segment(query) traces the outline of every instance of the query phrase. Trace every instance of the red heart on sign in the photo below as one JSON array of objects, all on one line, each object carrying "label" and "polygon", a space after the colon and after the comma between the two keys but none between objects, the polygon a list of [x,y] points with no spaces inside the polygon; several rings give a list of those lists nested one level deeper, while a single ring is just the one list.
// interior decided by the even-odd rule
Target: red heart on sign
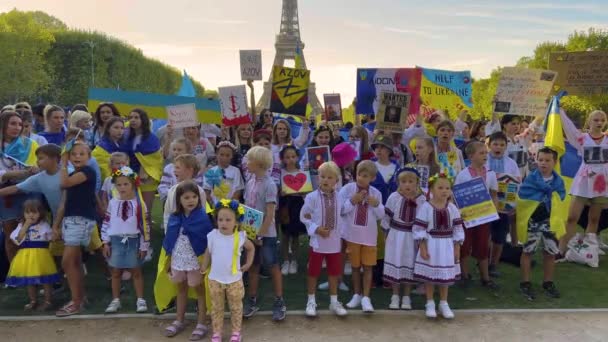
[{"label": "red heart on sign", "polygon": [[295,191],[298,191],[303,187],[307,180],[307,176],[303,173],[299,173],[296,175],[285,175],[283,178],[283,182],[289,187]]}]

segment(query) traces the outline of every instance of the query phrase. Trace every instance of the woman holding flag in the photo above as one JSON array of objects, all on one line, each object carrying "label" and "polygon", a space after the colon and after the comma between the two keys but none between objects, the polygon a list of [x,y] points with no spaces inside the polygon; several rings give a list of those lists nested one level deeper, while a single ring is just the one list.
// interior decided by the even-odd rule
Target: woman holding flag
[{"label": "woman holding flag", "polygon": [[[3,187],[13,185],[35,173],[37,160],[35,153],[38,146],[36,142],[26,137],[21,136],[23,128],[23,123],[21,117],[15,111],[8,111],[0,114],[0,186]],[[21,207],[27,196],[22,194],[5,197],[0,198],[0,221],[4,231],[5,237],[8,237],[18,225],[18,219],[22,212]],[[18,247],[12,243],[9,238],[5,238],[5,248],[9,263],[15,255]]]}]

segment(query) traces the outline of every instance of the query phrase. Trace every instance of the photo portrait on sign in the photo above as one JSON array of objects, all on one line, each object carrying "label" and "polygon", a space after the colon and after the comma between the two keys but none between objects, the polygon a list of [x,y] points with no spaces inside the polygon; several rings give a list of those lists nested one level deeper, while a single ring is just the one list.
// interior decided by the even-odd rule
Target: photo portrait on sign
[{"label": "photo portrait on sign", "polygon": [[341,100],[340,94],[324,94],[325,114],[326,114],[325,118],[327,122],[341,122],[343,121],[342,117],[342,113]]},{"label": "photo portrait on sign", "polygon": [[394,123],[398,124],[400,122],[401,114],[401,108],[393,106],[387,106],[386,111],[385,118],[384,116],[384,121],[388,123]]},{"label": "photo portrait on sign", "polygon": [[381,96],[381,101],[376,118],[377,120],[377,128],[389,132],[402,132],[407,126],[407,119],[411,97],[409,93],[387,92],[383,92]]}]

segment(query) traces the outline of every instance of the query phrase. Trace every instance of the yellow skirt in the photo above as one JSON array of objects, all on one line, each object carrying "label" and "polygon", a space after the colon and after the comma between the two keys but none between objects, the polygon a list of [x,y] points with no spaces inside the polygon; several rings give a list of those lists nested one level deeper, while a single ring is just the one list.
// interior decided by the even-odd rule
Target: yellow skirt
[{"label": "yellow skirt", "polygon": [[[17,253],[11,264],[6,280],[6,284],[12,286],[23,286],[45,284],[54,283],[60,281],[62,277],[58,273],[52,256],[48,247],[48,243],[36,243],[37,246],[21,248]],[[27,241],[23,243],[27,245]]]},{"label": "yellow skirt", "polygon": [[142,192],[156,192],[160,183],[160,182],[153,179],[152,179],[148,182],[142,182],[140,188]]}]

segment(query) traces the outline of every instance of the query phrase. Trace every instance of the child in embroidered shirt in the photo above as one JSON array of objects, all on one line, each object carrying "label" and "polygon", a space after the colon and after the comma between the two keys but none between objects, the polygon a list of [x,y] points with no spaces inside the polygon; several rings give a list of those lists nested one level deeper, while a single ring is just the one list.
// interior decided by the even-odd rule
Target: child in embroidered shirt
[{"label": "child in embroidered shirt", "polygon": [[[104,180],[101,190],[100,199],[103,210],[107,209],[110,200],[119,194],[114,184],[112,174]],[[129,158],[127,154],[122,152],[113,152],[110,156],[110,170],[117,170],[129,165]]]},{"label": "child in embroidered shirt", "polygon": [[[285,276],[289,274],[296,274],[298,270],[297,260],[299,241],[299,236],[306,233],[306,227],[299,219],[304,200],[302,194],[295,194],[287,195],[282,192],[279,198],[279,214],[282,236],[281,251],[283,262],[281,269],[281,273]],[[300,174],[301,170],[299,168],[298,162],[299,156],[298,151],[293,145],[288,145],[283,148],[280,153],[283,168],[282,173],[289,175],[295,175]],[[290,248],[292,257],[290,262],[290,256],[289,254]]]},{"label": "child in embroidered shirt", "polygon": [[[492,278],[500,275],[497,268],[507,236],[511,231],[511,241],[516,244],[517,240],[514,227],[515,208],[505,208],[497,207],[499,210],[499,220],[495,221],[491,223],[491,239],[492,241],[491,256],[489,267],[489,273]],[[521,183],[521,175],[520,170],[516,162],[506,155],[507,145],[507,138],[505,134],[501,132],[494,132],[489,138],[490,153],[486,165],[487,169],[495,172],[498,179],[505,175],[513,178],[519,183]]]},{"label": "child in embroidered shirt", "polygon": [[283,292],[282,275],[279,266],[277,240],[277,233],[275,223],[275,210],[277,202],[277,187],[272,178],[268,175],[267,170],[272,166],[273,160],[272,152],[267,148],[259,146],[255,146],[247,152],[247,167],[251,175],[247,183],[245,191],[245,205],[260,211],[264,213],[263,223],[258,233],[254,262],[248,274],[249,278],[248,297],[245,302],[243,317],[251,317],[259,310],[256,297],[258,289],[259,273],[261,263],[270,270],[271,274],[275,297],[272,317],[275,322],[285,320],[286,308],[283,298]]},{"label": "child in embroidered shirt", "polygon": [[187,302],[188,288],[194,288],[198,298],[198,322],[189,340],[201,340],[209,329],[204,325],[206,318],[206,307],[205,290],[202,280],[201,270],[202,256],[207,248],[207,235],[212,231],[212,226],[203,206],[205,202],[198,186],[193,181],[186,181],[179,184],[176,189],[175,194],[177,201],[177,208],[170,216],[163,244],[166,254],[169,257],[165,266],[171,279],[177,286],[178,290],[176,304],[177,318],[165,330],[165,336],[172,337],[181,332],[185,326],[185,314]]},{"label": "child in embroidered shirt", "polygon": [[[415,258],[417,251],[412,232],[412,228],[417,213],[426,201],[426,197],[419,188],[419,178],[417,169],[407,167],[400,170],[397,177],[399,182],[399,189],[390,195],[385,206],[386,215],[382,221],[382,228],[387,232],[384,262],[385,263],[383,275],[384,280],[392,284],[392,294],[389,309],[396,310],[400,308],[406,310],[412,309],[410,296],[412,285],[416,283],[413,275]],[[404,285],[404,294],[401,300],[401,306],[399,296],[401,285]]]},{"label": "child in embroidered shirt", "polygon": [[119,169],[115,169],[112,174],[113,183],[118,193],[117,197],[111,199],[107,208],[101,231],[102,240],[104,244],[103,251],[104,256],[108,259],[108,263],[111,268],[112,282],[112,294],[113,298],[104,313],[117,313],[121,307],[120,296],[121,276],[122,270],[128,270],[132,274],[135,291],[137,296],[136,307],[136,313],[143,313],[147,311],[147,304],[144,298],[144,286],[141,268],[141,262],[145,258],[149,245],[150,234],[149,227],[145,221],[145,214],[147,210],[144,203],[139,196],[138,186],[140,177],[126,165]]},{"label": "child in embroidered shirt", "polygon": [[425,283],[427,302],[425,306],[425,313],[428,318],[437,318],[434,299],[434,287],[439,286],[440,302],[440,312],[445,319],[453,319],[454,315],[448,304],[448,286],[452,285],[458,277],[460,273],[459,261],[460,257],[460,246],[465,239],[461,218],[457,207],[447,200],[451,197],[451,181],[445,173],[431,177],[430,183],[432,196],[428,202],[424,203],[418,212],[412,230],[414,240],[419,242],[419,249],[417,253],[414,269],[414,277]]},{"label": "child in embroidered shirt", "polygon": [[338,285],[343,266],[341,250],[342,246],[341,237],[342,216],[338,214],[340,208],[337,194],[335,189],[340,173],[338,166],[332,162],[325,162],[319,168],[319,189],[306,196],[305,202],[300,213],[300,219],[306,226],[310,239],[308,270],[308,301],[305,315],[313,317],[317,314],[316,309],[317,305],[315,296],[317,281],[321,271],[323,261],[326,261],[329,284],[330,302],[330,310],[338,316],[345,316],[347,312],[338,300]]},{"label": "child in embroidered shirt", "polygon": [[454,138],[455,128],[452,122],[448,120],[444,120],[437,125],[437,135],[436,152],[439,164],[442,170],[447,170],[450,177],[454,177],[464,169],[465,165],[462,153],[456,146],[454,142]]},{"label": "child in embroidered shirt", "polygon": [[[465,239],[461,250],[462,268],[462,278],[465,283],[469,282],[471,278],[467,261],[468,256],[472,256],[477,259],[482,286],[495,291],[498,287],[496,283],[490,279],[488,268],[490,229],[490,224],[486,223],[475,227],[466,227],[465,232]],[[465,151],[468,157],[471,161],[471,165],[460,172],[456,178],[455,184],[464,183],[478,177],[482,178],[487,188],[495,206],[498,207],[497,194],[498,186],[495,171],[487,170],[486,166],[488,153],[486,145],[481,142],[473,142],[468,144]]]},{"label": "child in embroidered shirt", "polygon": [[[208,247],[204,255],[202,270],[206,270],[211,263],[211,269],[209,273],[209,288],[212,305],[212,319],[213,331],[212,342],[221,342],[224,318],[225,297],[227,298],[231,314],[232,332],[230,342],[238,342],[242,341],[241,330],[243,311],[244,286],[242,279],[242,273],[247,271],[252,266],[255,250],[253,244],[249,241],[245,232],[238,229],[238,224],[243,221],[245,210],[236,200],[223,199],[214,205],[215,209],[215,216],[218,228],[212,231],[207,235]],[[246,263],[240,267],[241,255],[243,248],[246,252]]]},{"label": "child in embroidered shirt", "polygon": [[240,170],[230,164],[230,163],[237,148],[231,143],[227,141],[221,141],[216,148],[216,154],[218,165],[211,168],[205,173],[203,187],[205,190],[208,203],[212,206],[221,199],[231,199],[240,200],[242,196],[242,191],[244,187],[243,181]]},{"label": "child in embroidered shirt", "polygon": [[[377,174],[377,169],[374,162],[366,160],[359,163],[357,167],[356,182],[347,184],[339,192],[340,213],[344,218],[344,238],[347,242],[347,247],[352,266],[352,274],[354,294],[351,300],[346,306],[353,309],[361,305],[364,312],[369,313],[374,311],[369,295],[371,290],[372,278],[372,267],[376,265],[377,259],[377,246],[378,231],[377,222],[384,217],[384,207],[381,202],[382,194],[370,184]],[[360,270],[363,266],[363,279]]]},{"label": "child in embroidered shirt", "polygon": [[[30,302],[23,308],[28,311],[36,308],[41,311],[47,310],[52,304],[52,284],[61,280],[61,276],[57,271],[53,258],[48,248],[52,233],[50,226],[46,221],[47,211],[39,200],[26,200],[23,205],[24,212],[23,214],[24,220],[11,234],[10,238],[16,245],[20,247],[15,257],[11,262],[10,268],[5,281],[6,285],[18,287],[26,286]],[[37,285],[42,285],[44,290],[44,303],[37,307]]]}]

